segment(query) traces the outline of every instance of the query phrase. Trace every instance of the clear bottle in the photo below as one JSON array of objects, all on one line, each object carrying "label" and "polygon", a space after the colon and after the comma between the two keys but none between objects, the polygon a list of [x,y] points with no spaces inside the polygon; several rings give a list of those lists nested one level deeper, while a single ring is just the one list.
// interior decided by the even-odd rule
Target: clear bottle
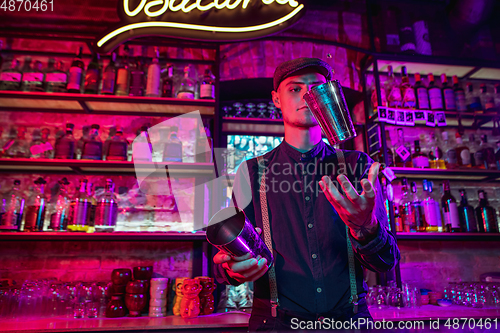
[{"label": "clear bottle", "polygon": [[481,166],[479,167],[481,168],[493,170],[497,170],[496,162],[495,157],[495,150],[492,145],[489,144],[487,139],[487,135],[483,134],[482,136],[481,134],[481,143],[479,149],[479,155],[476,151],[477,159],[476,163],[477,162],[479,162]]},{"label": "clear bottle", "polygon": [[170,98],[174,97],[174,66],[170,63],[166,64],[166,68],[162,70],[161,76],[162,82],[162,97]]},{"label": "clear bottle", "polygon": [[148,126],[142,126],[139,134],[137,138],[133,141],[132,145],[132,157],[133,161],[139,161],[152,162],[152,146],[150,138],[148,132]]},{"label": "clear bottle", "polygon": [[[377,107],[379,106],[377,92],[375,81],[373,81],[370,88],[371,94],[371,101],[374,113],[377,113]],[[384,87],[383,87],[381,82],[380,96],[381,94],[381,101],[380,106],[388,106],[387,102],[386,91]]]},{"label": "clear bottle", "polygon": [[179,89],[177,94],[177,98],[188,99],[194,99],[195,89],[196,85],[196,81],[189,76],[190,69],[189,65],[184,68],[184,75],[182,79],[180,81]]},{"label": "clear bottle", "polygon": [[430,109],[433,110],[443,110],[444,108],[443,98],[441,88],[435,83],[435,79],[433,74],[429,72],[428,77],[429,82],[428,91],[429,98],[430,104]]},{"label": "clear bottle", "polygon": [[90,136],[90,126],[86,125],[85,124],[82,128],[82,135],[78,141],[76,143],[75,154],[75,158],[78,159],[78,160],[82,158],[83,148],[85,142],[89,140]]},{"label": "clear bottle", "polygon": [[87,67],[87,70],[85,75],[84,94],[97,94],[99,89],[100,79],[100,66],[99,62],[100,58],[98,53],[94,51],[93,57],[91,61]]},{"label": "clear bottle", "polygon": [[19,68],[20,63],[18,59],[13,59],[10,63],[9,67],[1,71],[0,78],[0,90],[17,91],[21,89],[21,85],[22,73]]},{"label": "clear bottle", "polygon": [[400,108],[402,105],[402,95],[400,86],[396,81],[394,75],[392,66],[388,65],[388,78],[385,83],[386,93],[388,104],[389,107]]},{"label": "clear bottle", "polygon": [[55,147],[55,159],[73,159],[75,154],[75,147],[76,143],[73,134],[74,124],[68,123],[66,125],[66,134],[58,140],[56,140]]},{"label": "clear bottle", "polygon": [[182,162],[183,154],[183,147],[182,143],[177,134],[178,130],[178,126],[173,126],[169,129],[171,130],[169,136],[167,143],[164,148],[163,161]]},{"label": "clear bottle", "polygon": [[413,216],[411,213],[411,203],[408,188],[408,182],[406,177],[402,177],[402,195],[399,207],[399,215],[401,216],[403,228],[404,232],[410,232],[410,228],[414,223]]},{"label": "clear bottle", "polygon": [[81,231],[86,232],[88,229],[88,221],[91,210],[91,200],[87,193],[87,186],[88,180],[83,178],[80,182],[80,186],[75,198],[71,201],[69,210],[67,230],[70,231]]},{"label": "clear bottle", "polygon": [[21,228],[25,205],[25,200],[22,195],[20,191],[20,180],[14,180],[13,184],[13,188],[5,194],[3,198],[5,210],[2,215],[0,221],[0,230],[5,231],[20,231]]},{"label": "clear bottle", "polygon": [[493,233],[497,233],[499,232],[498,228],[496,212],[494,208],[489,205],[487,195],[484,190],[478,190],[479,204],[476,208],[476,217],[478,224],[479,232]]},{"label": "clear bottle", "polygon": [[416,101],[414,88],[410,85],[406,66],[402,66],[401,73],[402,77],[400,86],[402,98],[402,107],[408,109],[415,109],[416,107]]},{"label": "clear bottle", "polygon": [[205,71],[200,87],[200,98],[203,99],[215,99],[215,79],[210,69],[208,67]]},{"label": "clear bottle", "polygon": [[68,218],[70,203],[69,197],[67,192],[67,188],[70,183],[68,181],[66,177],[65,177],[58,181],[59,188],[57,195],[53,196],[51,202],[50,206],[49,211],[50,220],[48,230],[55,231],[66,231],[67,226],[68,222]]},{"label": "clear bottle", "polygon": [[129,96],[144,96],[145,77],[145,73],[143,68],[143,64],[140,57],[136,57],[135,64],[131,64],[130,69],[130,74],[131,78],[130,81]]},{"label": "clear bottle", "polygon": [[45,157],[41,154],[43,153],[43,149],[41,139],[41,130],[39,129],[34,129],[32,133],[32,139],[30,145],[29,152],[30,150],[30,158],[37,159],[38,159]]},{"label": "clear bottle", "polygon": [[22,81],[21,88],[22,91],[31,92],[44,92],[43,85],[45,75],[43,71],[42,72],[43,65],[40,61],[36,61],[32,69],[29,65],[29,68],[27,71],[23,71]]},{"label": "clear bottle", "polygon": [[458,210],[456,199],[452,196],[450,188],[450,184],[448,180],[444,180],[443,185],[443,190],[444,194],[441,198],[441,204],[444,220],[444,225],[446,232],[461,232]]},{"label": "clear bottle", "polygon": [[435,169],[446,169],[446,164],[445,164],[443,151],[440,146],[434,133],[431,133],[430,136],[428,149],[429,153],[428,152],[429,162],[429,167]]},{"label": "clear bottle", "polygon": [[411,210],[410,214],[413,214],[412,223],[410,226],[410,231],[415,232],[426,232],[426,227],[424,211],[422,204],[417,193],[417,187],[416,182],[412,182],[411,185],[412,199],[411,206]]},{"label": "clear bottle", "polygon": [[45,76],[45,91],[49,93],[67,93],[68,74],[64,70],[64,65],[62,61],[56,61],[53,69],[47,72]]},{"label": "clear bottle", "polygon": [[467,111],[467,107],[464,89],[461,87],[457,76],[455,74],[452,78],[453,82],[453,87],[455,98],[455,100],[456,110],[460,112]]},{"label": "clear bottle", "polygon": [[411,168],[413,167],[411,150],[411,146],[405,142],[403,134],[403,129],[399,128],[397,131],[398,135],[398,144],[396,148],[395,161],[396,168],[397,167],[406,167]]},{"label": "clear bottle", "polygon": [[99,136],[99,130],[100,126],[97,124],[92,124],[90,129],[89,138],[83,142],[82,154],[81,159],[100,160],[102,159],[103,145],[102,141]]},{"label": "clear bottle", "polygon": [[427,155],[421,152],[420,144],[420,140],[415,140],[414,143],[414,152],[412,156],[412,163],[414,168],[428,168],[430,167],[429,158]]},{"label": "clear bottle", "polygon": [[[385,130],[386,144],[386,152],[388,156],[388,163],[386,166],[390,167],[394,165],[394,154],[393,152],[394,148],[392,144],[389,130]],[[379,163],[385,164],[384,155],[383,151],[381,148],[378,153],[377,159]]]},{"label": "clear bottle", "polygon": [[213,140],[211,137],[209,126],[205,126],[203,130],[199,128],[198,129],[196,145],[196,157],[195,161],[199,163],[212,163],[212,156]]},{"label": "clear bottle", "polygon": [[454,145],[450,142],[448,134],[445,130],[442,133],[443,147],[446,169],[456,169],[458,166],[457,153]]},{"label": "clear bottle", "polygon": [[88,233],[91,233],[95,231],[95,217],[97,202],[95,191],[95,184],[89,181],[87,184],[87,193],[88,197],[90,200],[90,206],[88,215],[87,220],[87,230],[84,230]]},{"label": "clear bottle", "polygon": [[473,168],[477,168],[478,166],[478,164],[476,158],[476,154],[479,149],[479,144],[476,140],[475,135],[471,133],[469,136],[469,141],[467,145],[467,148],[468,146],[470,152],[471,166]]},{"label": "clear bottle", "polygon": [[83,79],[83,74],[85,66],[82,60],[83,47],[80,47],[77,55],[74,59],[69,70],[69,75],[67,87],[68,92],[73,93],[80,93]]},{"label": "clear bottle", "polygon": [[471,162],[471,157],[470,150],[467,146],[463,144],[463,141],[461,136],[458,132],[455,134],[456,138],[456,148],[457,163],[459,167],[471,168]]},{"label": "clear bottle", "polygon": [[107,150],[105,153],[106,157],[106,160],[111,161],[127,161],[128,142],[123,135],[123,131],[122,127],[117,127],[115,135],[111,139],[108,145]]},{"label": "clear bottle", "polygon": [[423,190],[424,194],[423,207],[426,224],[426,232],[442,232],[442,227],[441,212],[440,207],[438,202],[434,200],[433,195],[432,197],[433,187],[432,182],[431,182],[424,178],[423,183]]},{"label": "clear bottle", "polygon": [[34,181],[35,187],[34,192],[31,194],[26,202],[25,218],[24,225],[24,232],[34,232],[43,231],[44,227],[46,207],[47,201],[44,192],[44,188],[46,181],[41,177]]},{"label": "clear bottle", "polygon": [[159,54],[158,49],[159,48],[155,47],[155,55],[151,63],[148,68],[147,83],[146,92],[146,96],[151,97],[160,97],[161,68],[159,62]]},{"label": "clear bottle", "polygon": [[[25,126],[19,126],[17,129],[17,134],[11,145],[6,149],[5,153],[8,158],[29,158],[30,154],[29,143],[27,142],[26,135],[27,130]],[[11,135],[15,133],[15,129],[14,131]]]},{"label": "clear bottle", "polygon": [[123,51],[125,55],[121,57],[117,72],[116,82],[115,95],[122,96],[128,96],[129,94],[130,71],[129,64],[129,58],[128,60],[130,50],[128,45],[125,45]]},{"label": "clear bottle", "polygon": [[414,93],[416,97],[417,109],[424,110],[430,110],[429,99],[427,88],[422,82],[422,81],[421,77],[419,73],[415,73],[415,85],[414,87],[415,93]]},{"label": "clear bottle", "polygon": [[467,195],[465,189],[459,189],[461,197],[461,201],[459,207],[458,206],[460,224],[462,232],[478,232],[478,227],[476,219],[475,212],[474,208],[468,203]]},{"label": "clear bottle", "polygon": [[117,73],[116,62],[116,52],[112,52],[112,56],[110,61],[106,67],[103,74],[101,94],[108,95],[113,95],[115,91],[115,85]]},{"label": "clear bottle", "polygon": [[115,186],[111,179],[106,179],[106,184],[104,193],[97,197],[97,202],[95,214],[95,232],[111,232],[115,230],[116,225],[118,213],[118,200],[114,192]]},{"label": "clear bottle", "polygon": [[480,97],[482,108],[482,110],[486,111],[490,111],[494,109],[495,107],[494,99],[493,95],[488,92],[486,84],[481,84],[480,87]]},{"label": "clear bottle", "polygon": [[442,92],[444,103],[444,110],[449,111],[456,111],[456,101],[454,89],[450,86],[448,84],[447,78],[446,74],[442,73],[441,76]]},{"label": "clear bottle", "polygon": [[474,91],[472,83],[467,83],[466,88],[466,102],[468,110],[472,112],[481,111],[482,111],[481,101],[479,95],[476,91]]}]

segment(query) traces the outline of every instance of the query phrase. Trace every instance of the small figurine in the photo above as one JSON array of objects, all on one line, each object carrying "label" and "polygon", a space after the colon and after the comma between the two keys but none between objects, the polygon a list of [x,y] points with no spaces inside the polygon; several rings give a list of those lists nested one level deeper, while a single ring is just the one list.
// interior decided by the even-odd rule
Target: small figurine
[{"label": "small figurine", "polygon": [[213,313],[214,309],[214,297],[212,294],[216,287],[214,283],[214,279],[209,277],[202,276],[196,278],[199,282],[202,287],[202,289],[199,295],[200,299],[200,315],[207,315]]},{"label": "small figurine", "polygon": [[182,277],[184,278],[177,278],[175,279],[175,283],[173,287],[175,291],[175,295],[173,303],[174,303],[173,310],[173,314],[177,316],[181,315],[180,314],[181,305],[181,301],[183,297],[182,291],[183,281],[188,278],[186,277]]},{"label": "small figurine", "polygon": [[186,279],[183,281],[182,290],[183,296],[181,302],[181,318],[193,318],[199,315],[200,311],[200,303],[199,294],[202,288],[198,280],[194,279]]}]

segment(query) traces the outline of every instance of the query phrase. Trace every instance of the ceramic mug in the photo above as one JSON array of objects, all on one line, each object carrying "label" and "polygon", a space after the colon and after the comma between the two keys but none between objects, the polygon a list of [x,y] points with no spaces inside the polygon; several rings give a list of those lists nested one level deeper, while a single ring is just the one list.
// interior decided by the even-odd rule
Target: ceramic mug
[{"label": "ceramic mug", "polygon": [[115,269],[112,271],[111,278],[113,284],[118,285],[125,285],[130,281],[132,277],[132,273],[130,269],[125,268],[121,268],[119,269]]},{"label": "ceramic mug", "polygon": [[160,307],[165,308],[167,303],[167,299],[165,298],[151,298],[150,303],[150,307]]},{"label": "ceramic mug", "polygon": [[151,279],[153,272],[153,266],[138,266],[133,268],[133,275],[135,280],[151,280]]}]

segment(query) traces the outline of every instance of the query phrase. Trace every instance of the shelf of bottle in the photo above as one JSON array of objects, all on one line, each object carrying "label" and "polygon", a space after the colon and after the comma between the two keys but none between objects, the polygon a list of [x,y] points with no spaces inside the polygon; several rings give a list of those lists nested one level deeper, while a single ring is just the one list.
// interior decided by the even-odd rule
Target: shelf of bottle
[{"label": "shelf of bottle", "polygon": [[10,172],[21,173],[25,172],[34,173],[67,173],[90,174],[114,174],[133,173],[139,168],[143,174],[156,172],[158,176],[165,176],[165,167],[168,167],[169,174],[173,176],[211,176],[214,172],[214,167],[213,163],[194,163],[172,162],[142,162],[116,161],[106,161],[63,159],[39,159],[13,158],[11,159],[0,159],[0,172]]},{"label": "shelf of bottle", "polygon": [[0,232],[0,240],[5,241],[108,241],[106,240],[113,241],[206,241],[206,234],[204,231],[190,232],[107,232],[99,233],[71,232],[64,231],[60,232]]},{"label": "shelf of bottle", "polygon": [[284,136],[284,124],[282,119],[249,118],[223,117],[222,131],[227,133],[242,134],[257,134],[275,136]]},{"label": "shelf of bottle", "polygon": [[470,168],[465,169],[441,169],[419,168],[391,167],[390,168],[398,178],[404,178],[402,177],[420,179],[424,178],[429,179],[445,179],[461,181],[496,181],[500,180],[500,170],[490,170]]},{"label": "shelf of bottle", "polygon": [[169,98],[137,97],[125,96],[83,94],[61,93],[44,93],[9,91],[0,91],[0,111],[37,112],[80,113],[126,115],[178,116],[193,111],[199,111],[202,116],[208,117],[214,115],[215,104],[215,100],[200,100]]},{"label": "shelf of bottle", "polygon": [[467,233],[459,232],[455,233],[439,232],[397,232],[396,237],[398,241],[405,240],[429,240],[470,241],[500,241],[500,233]]}]

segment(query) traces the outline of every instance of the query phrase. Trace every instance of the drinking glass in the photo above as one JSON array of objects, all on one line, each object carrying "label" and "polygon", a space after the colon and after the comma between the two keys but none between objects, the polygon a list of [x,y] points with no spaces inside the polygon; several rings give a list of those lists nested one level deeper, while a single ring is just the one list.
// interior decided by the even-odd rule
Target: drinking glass
[{"label": "drinking glass", "polygon": [[386,294],[383,289],[380,285],[377,291],[376,302],[376,306],[380,309],[386,308],[387,307],[386,300]]}]

